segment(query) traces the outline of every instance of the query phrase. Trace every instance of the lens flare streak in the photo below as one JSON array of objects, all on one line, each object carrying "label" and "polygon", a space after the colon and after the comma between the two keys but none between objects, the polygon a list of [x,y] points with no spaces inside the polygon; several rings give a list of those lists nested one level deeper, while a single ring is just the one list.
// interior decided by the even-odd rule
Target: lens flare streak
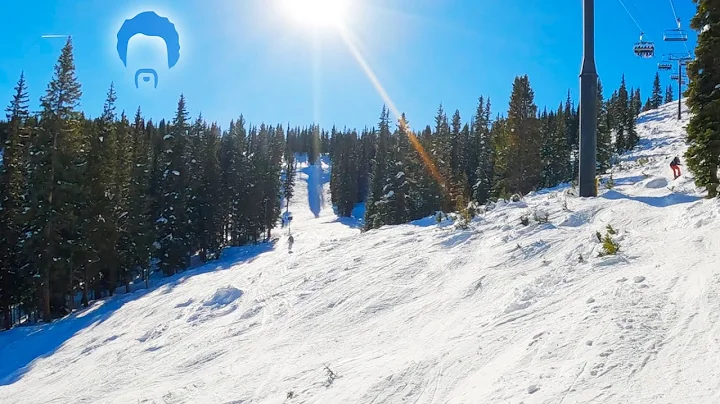
[{"label": "lens flare streak", "polygon": [[366,61],[364,57],[353,41],[346,27],[339,25],[338,30],[341,37],[356,60],[376,90],[397,120],[401,129],[406,133],[413,148],[417,151],[426,167],[430,172],[433,177],[445,190],[449,189],[446,182],[439,172],[432,158],[425,150],[406,122],[402,119],[402,115],[382,85],[372,69]]}]

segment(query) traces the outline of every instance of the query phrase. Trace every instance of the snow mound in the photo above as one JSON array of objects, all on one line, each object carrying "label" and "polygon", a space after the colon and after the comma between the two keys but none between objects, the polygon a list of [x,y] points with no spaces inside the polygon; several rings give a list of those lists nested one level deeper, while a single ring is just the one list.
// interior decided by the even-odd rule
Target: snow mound
[{"label": "snow mound", "polygon": [[229,286],[227,287],[219,288],[211,297],[203,302],[203,306],[213,306],[217,307],[222,306],[226,306],[232,303],[238,299],[243,295],[243,291],[233,287]]},{"label": "snow mound", "polygon": [[645,188],[653,189],[657,189],[664,188],[668,186],[668,180],[665,178],[655,178],[645,183]]}]

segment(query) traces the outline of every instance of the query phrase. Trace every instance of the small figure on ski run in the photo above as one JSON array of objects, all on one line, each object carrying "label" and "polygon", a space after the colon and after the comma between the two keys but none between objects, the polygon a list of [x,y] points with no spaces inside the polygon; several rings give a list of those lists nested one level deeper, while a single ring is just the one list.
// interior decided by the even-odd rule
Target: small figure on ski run
[{"label": "small figure on ski run", "polygon": [[294,239],[292,235],[289,235],[288,240],[288,251],[291,252],[292,250],[292,246],[294,242]]},{"label": "small figure on ski run", "polygon": [[676,156],[672,161],[670,164],[670,168],[671,167],[673,171],[674,179],[676,179],[680,177],[681,176],[681,172],[679,166],[681,165],[680,162],[679,157]]}]

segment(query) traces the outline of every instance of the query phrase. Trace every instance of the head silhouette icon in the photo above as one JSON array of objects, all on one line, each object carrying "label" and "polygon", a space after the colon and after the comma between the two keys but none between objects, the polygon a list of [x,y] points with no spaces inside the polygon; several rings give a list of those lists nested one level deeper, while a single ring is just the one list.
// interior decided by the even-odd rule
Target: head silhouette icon
[{"label": "head silhouette icon", "polygon": [[[141,13],[130,19],[125,20],[117,35],[117,52],[124,65],[127,67],[127,61],[128,45],[131,38],[138,34],[149,36],[158,37],[164,41],[167,52],[167,58],[168,68],[171,68],[177,64],[180,54],[179,34],[176,30],[174,25],[168,18],[159,16],[154,11],[147,11]],[[134,81],[137,89],[139,86],[138,79],[142,74],[144,82],[150,81],[150,74],[154,80],[154,87],[157,88],[158,80],[158,74],[153,68],[141,68],[136,71]]]}]

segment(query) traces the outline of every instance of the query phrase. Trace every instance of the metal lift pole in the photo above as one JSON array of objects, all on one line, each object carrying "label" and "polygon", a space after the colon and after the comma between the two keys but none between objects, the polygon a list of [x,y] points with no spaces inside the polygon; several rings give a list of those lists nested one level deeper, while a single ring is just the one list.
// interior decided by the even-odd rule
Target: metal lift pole
[{"label": "metal lift pole", "polygon": [[579,178],[579,197],[597,197],[595,185],[597,149],[597,87],[598,77],[595,62],[594,37],[594,0],[583,0],[583,37],[584,41],[582,66],[580,77],[580,113]]},{"label": "metal lift pole", "polygon": [[678,113],[678,120],[682,120],[682,68],[683,62],[682,60],[678,60]]}]

